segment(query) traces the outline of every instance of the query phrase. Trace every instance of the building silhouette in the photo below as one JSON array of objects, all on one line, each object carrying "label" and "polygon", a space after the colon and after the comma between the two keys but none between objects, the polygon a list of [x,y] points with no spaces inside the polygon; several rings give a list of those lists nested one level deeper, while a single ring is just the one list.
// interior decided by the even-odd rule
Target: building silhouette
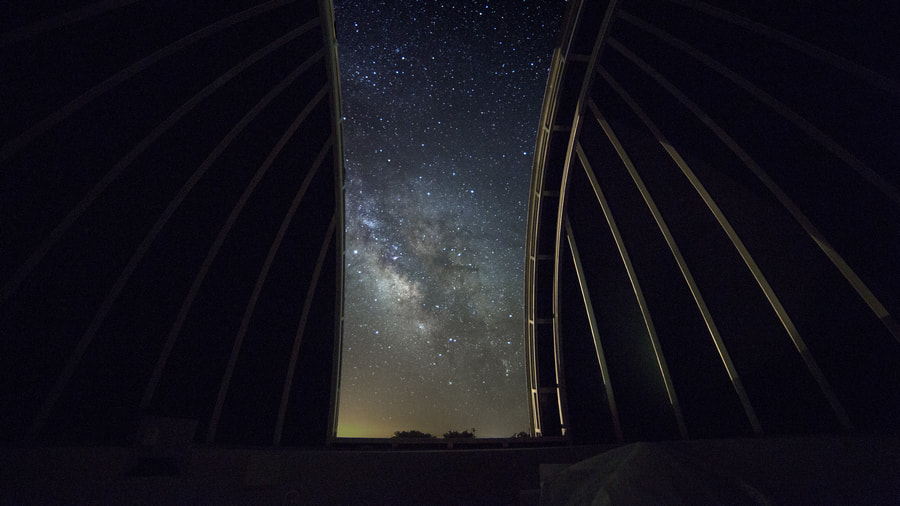
[{"label": "building silhouette", "polygon": [[[480,443],[478,453],[432,444],[405,453],[382,440],[348,448],[332,438],[338,393],[343,237],[341,113],[332,3],[328,0],[196,2],[99,0],[93,3],[21,3],[0,8],[0,434],[0,503],[154,502],[187,497],[265,503],[361,501],[392,497],[393,503],[508,502],[522,488],[537,488],[538,464],[572,462],[628,442],[722,439],[716,459],[735,450],[754,462],[791,461],[795,489],[784,489],[780,466],[745,477],[773,498],[848,498],[865,489],[875,502],[896,492],[900,420],[900,170],[900,55],[889,42],[899,19],[895,7],[865,4],[820,6],[816,11],[765,0],[748,6],[690,0],[568,2],[540,119],[530,197],[525,266],[526,351],[534,438]],[[816,436],[787,442],[763,436]],[[849,484],[841,488],[830,479],[839,473]]]}]

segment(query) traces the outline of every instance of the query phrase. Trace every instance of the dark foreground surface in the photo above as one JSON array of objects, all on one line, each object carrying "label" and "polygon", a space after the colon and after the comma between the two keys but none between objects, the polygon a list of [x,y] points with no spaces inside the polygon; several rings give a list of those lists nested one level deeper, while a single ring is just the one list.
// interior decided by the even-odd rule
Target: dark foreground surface
[{"label": "dark foreground surface", "polygon": [[540,484],[539,469],[545,463],[570,464],[597,454],[604,447],[503,448],[498,445],[491,449],[414,449],[416,445],[375,445],[315,450],[247,448],[189,448],[175,456],[142,456],[138,450],[122,447],[9,448],[0,450],[0,504],[400,504],[520,504],[520,491],[530,489],[534,500]]},{"label": "dark foreground surface", "polygon": [[821,437],[637,443],[620,447],[579,446],[512,448],[411,449],[403,447],[363,446],[314,450],[192,447],[173,455],[142,455],[140,450],[123,447],[7,448],[0,451],[0,504],[537,504],[542,478],[541,504],[585,504],[595,500],[612,504],[653,502],[658,504],[691,503],[695,500],[732,501],[751,504],[787,504],[812,501],[819,504],[888,503],[900,495],[900,439],[852,437]]}]

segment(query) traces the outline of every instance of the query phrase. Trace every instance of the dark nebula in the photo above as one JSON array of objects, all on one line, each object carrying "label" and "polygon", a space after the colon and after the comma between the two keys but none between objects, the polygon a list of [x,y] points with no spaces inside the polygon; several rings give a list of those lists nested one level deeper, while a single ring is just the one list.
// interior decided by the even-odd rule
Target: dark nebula
[{"label": "dark nebula", "polygon": [[529,428],[523,334],[523,280],[525,221],[533,150],[552,49],[564,3],[559,1],[479,2],[359,2],[335,1],[344,117],[346,244],[343,338],[338,437],[388,437],[393,431],[414,429],[434,433],[475,428],[479,437],[504,437]]}]

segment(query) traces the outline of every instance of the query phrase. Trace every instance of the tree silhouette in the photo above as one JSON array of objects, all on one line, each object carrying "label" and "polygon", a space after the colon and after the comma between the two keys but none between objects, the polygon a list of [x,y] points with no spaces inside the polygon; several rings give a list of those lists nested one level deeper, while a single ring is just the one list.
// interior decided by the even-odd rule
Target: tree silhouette
[{"label": "tree silhouette", "polygon": [[464,431],[460,432],[452,430],[445,433],[442,437],[447,439],[452,438],[475,438],[476,429],[472,427],[471,431]]},{"label": "tree silhouette", "polygon": [[436,438],[429,433],[424,433],[420,431],[416,430],[410,430],[406,431],[395,431],[393,437],[394,438]]}]

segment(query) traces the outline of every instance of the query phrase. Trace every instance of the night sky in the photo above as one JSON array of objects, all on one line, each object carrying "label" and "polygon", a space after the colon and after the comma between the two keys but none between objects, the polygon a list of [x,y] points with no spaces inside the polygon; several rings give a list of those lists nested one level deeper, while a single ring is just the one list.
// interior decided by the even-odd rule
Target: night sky
[{"label": "night sky", "polygon": [[523,334],[523,284],[525,223],[532,159],[544,88],[564,2],[335,1],[344,120],[346,239],[343,344],[338,431],[339,437],[388,437],[396,430],[419,430],[440,436],[449,430],[475,430],[478,437],[504,437],[529,429]]}]

